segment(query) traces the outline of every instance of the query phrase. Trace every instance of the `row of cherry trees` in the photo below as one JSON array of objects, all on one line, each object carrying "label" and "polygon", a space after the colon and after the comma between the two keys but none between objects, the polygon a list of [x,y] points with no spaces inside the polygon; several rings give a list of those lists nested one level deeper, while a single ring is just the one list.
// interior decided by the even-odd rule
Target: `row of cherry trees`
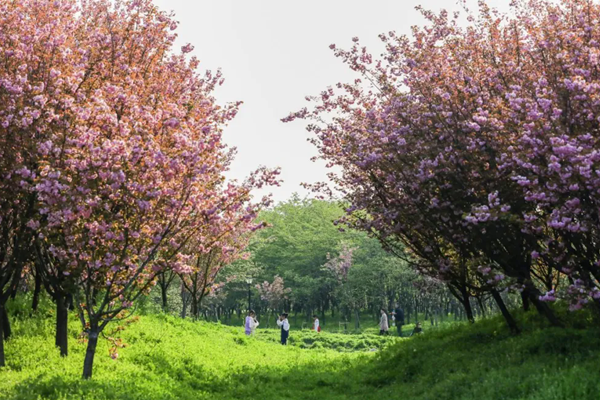
[{"label": "row of cherry trees", "polygon": [[226,182],[224,177],[234,153],[222,143],[221,130],[236,114],[239,104],[219,106],[210,93],[223,81],[220,73],[198,74],[198,59],[186,55],[194,49],[188,44],[178,52],[173,51],[177,25],[172,16],[160,11],[148,0],[63,0],[2,1],[0,10],[0,272],[0,366],[5,364],[3,334],[10,333],[5,305],[23,281],[36,283],[38,291],[43,285],[56,304],[56,341],[62,355],[67,355],[67,308],[70,301],[76,307],[88,340],[83,377],[90,378],[99,335],[111,321],[125,317],[135,301],[148,292],[162,275],[177,274],[193,296],[195,305],[208,293],[220,267],[242,256],[250,233],[263,226],[255,222],[259,210],[271,202],[268,197],[253,203],[251,190],[276,183],[277,172],[260,168],[244,182]]},{"label": "row of cherry trees", "polygon": [[[378,61],[355,39],[349,51],[330,47],[360,78],[349,84],[341,83],[307,100],[318,104],[290,115],[285,121],[301,118],[313,121],[309,127],[322,159],[337,170],[329,175],[335,188],[350,204],[343,222],[377,236],[390,251],[409,250],[415,270],[444,281],[471,316],[469,297],[479,293],[488,293],[496,300],[513,332],[519,331],[499,293],[505,290],[520,291],[525,309],[531,304],[554,325],[562,325],[548,303],[563,298],[573,311],[592,304],[600,308],[600,100],[600,5],[590,0],[514,0],[511,14],[503,14],[479,1],[479,12],[466,11],[466,25],[458,14],[422,12],[429,24],[413,28],[412,38],[390,32],[380,36],[387,50]],[[312,188],[328,193],[328,185],[318,184]]]}]

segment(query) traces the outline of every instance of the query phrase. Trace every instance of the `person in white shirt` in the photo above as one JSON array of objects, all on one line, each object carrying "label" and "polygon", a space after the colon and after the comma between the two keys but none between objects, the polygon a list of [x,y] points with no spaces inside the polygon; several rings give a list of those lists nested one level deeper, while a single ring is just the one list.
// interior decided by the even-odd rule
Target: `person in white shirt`
[{"label": "person in white shirt", "polygon": [[381,309],[381,317],[379,326],[380,328],[380,335],[388,335],[389,326],[388,325],[388,319],[386,311],[383,309]]},{"label": "person in white shirt", "polygon": [[289,336],[289,332],[290,326],[287,318],[289,314],[285,313],[282,313],[277,321],[277,325],[282,328],[281,329],[281,344],[283,345],[287,345],[287,340]]},{"label": "person in white shirt", "polygon": [[256,315],[254,311],[250,310],[247,317],[246,316],[245,325],[245,331],[246,335],[251,335],[255,333],[256,328],[259,324],[259,323],[256,319]]},{"label": "person in white shirt", "polygon": [[251,326],[251,334],[254,334],[256,329],[259,325],[259,323],[256,318],[257,317],[254,317]]},{"label": "person in white shirt", "polygon": [[320,325],[319,320],[317,316],[318,315],[313,315],[313,330],[317,332],[320,332]]}]

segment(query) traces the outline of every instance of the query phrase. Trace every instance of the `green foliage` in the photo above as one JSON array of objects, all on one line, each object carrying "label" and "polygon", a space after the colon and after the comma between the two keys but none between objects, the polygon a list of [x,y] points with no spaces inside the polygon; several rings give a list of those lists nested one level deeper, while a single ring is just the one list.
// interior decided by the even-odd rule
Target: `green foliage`
[{"label": "green foliage", "polygon": [[143,316],[120,334],[128,346],[120,351],[120,357],[116,361],[109,358],[107,341],[99,343],[93,380],[80,380],[85,345],[78,341],[79,324],[73,317],[70,326],[70,356],[62,359],[53,345],[51,310],[45,310],[36,318],[17,318],[13,321],[14,335],[7,343],[8,367],[0,370],[0,398],[20,400],[39,399],[84,399],[89,400],[128,399],[358,399],[407,398],[419,400],[489,399],[578,400],[596,399],[600,386],[600,328],[579,329],[593,322],[588,314],[569,319],[569,327],[565,329],[547,328],[534,313],[518,316],[524,331],[520,336],[511,336],[500,318],[478,321],[475,325],[457,324],[434,330],[414,338],[383,338],[376,335],[373,327],[358,335],[292,330],[289,347],[278,344],[279,331],[259,329],[255,337],[244,336],[242,328],[202,322],[193,322],[168,316]]},{"label": "green foliage", "polygon": [[[394,336],[378,336],[373,329],[368,333],[352,334],[330,333],[321,332],[319,333],[309,330],[301,330],[299,331],[293,331],[288,341],[288,345],[298,347],[302,349],[329,349],[341,352],[349,352],[376,351],[384,348],[396,340]],[[280,337],[280,331],[273,329],[257,330],[256,337],[258,340],[275,343],[279,343]]]}]

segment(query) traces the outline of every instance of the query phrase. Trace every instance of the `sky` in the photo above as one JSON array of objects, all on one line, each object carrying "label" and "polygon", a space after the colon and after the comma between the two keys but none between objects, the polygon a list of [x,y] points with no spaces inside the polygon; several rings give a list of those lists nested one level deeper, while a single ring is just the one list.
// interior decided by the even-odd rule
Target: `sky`
[{"label": "sky", "polygon": [[[328,48],[333,42],[339,47],[349,48],[355,35],[377,56],[383,51],[378,37],[380,33],[394,31],[399,34],[410,34],[410,26],[423,24],[424,20],[414,8],[419,4],[428,9],[437,11],[443,8],[455,10],[460,8],[455,0],[307,0],[297,1],[275,0],[155,0],[155,4],[163,10],[176,12],[175,19],[180,22],[178,30],[178,47],[190,43],[195,46],[194,54],[200,59],[202,70],[222,68],[226,83],[214,93],[219,102],[244,101],[240,111],[224,132],[224,140],[230,146],[237,147],[238,153],[229,173],[230,178],[241,180],[259,166],[281,167],[283,183],[280,187],[269,189],[276,201],[284,201],[297,191],[302,197],[309,194],[301,186],[302,182],[312,183],[325,180],[327,170],[322,162],[313,163],[310,159],[317,154],[316,148],[309,143],[304,121],[282,123],[280,119],[306,105],[304,96],[316,94],[338,82],[349,82],[356,76]],[[510,0],[494,0],[488,4],[505,9]]]}]

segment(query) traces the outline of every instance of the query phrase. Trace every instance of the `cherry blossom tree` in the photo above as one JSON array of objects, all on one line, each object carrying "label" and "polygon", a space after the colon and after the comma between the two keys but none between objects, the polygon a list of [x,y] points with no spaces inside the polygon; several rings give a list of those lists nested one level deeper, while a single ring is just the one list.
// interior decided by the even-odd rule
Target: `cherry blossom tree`
[{"label": "cherry blossom tree", "polygon": [[269,325],[270,317],[272,313],[276,313],[280,311],[292,290],[285,287],[285,283],[282,277],[276,275],[271,283],[265,281],[262,283],[255,286],[259,292],[260,298],[266,305],[267,311],[267,328]]},{"label": "cherry blossom tree", "polygon": [[[292,114],[285,121],[301,118],[313,120],[309,128],[323,160],[342,171],[329,174],[335,188],[351,203],[344,222],[374,234],[390,249],[407,248],[432,277],[473,276],[462,283],[463,289],[469,289],[469,281],[488,280],[479,267],[489,268],[495,282],[522,292],[525,303],[531,302],[553,325],[561,325],[544,300],[554,300],[560,292],[571,299],[575,309],[600,296],[598,289],[597,192],[595,171],[599,115],[594,98],[598,85],[596,62],[599,41],[594,26],[600,7],[591,1],[562,0],[558,1],[512,1],[513,13],[507,16],[479,1],[479,13],[468,12],[468,26],[458,22],[459,14],[422,12],[429,24],[413,28],[412,38],[390,32],[380,36],[388,51],[378,61],[354,38],[354,47],[346,51],[331,45],[336,55],[362,76],[353,83],[338,85],[308,99],[318,105]],[[557,289],[544,297],[539,284],[539,269],[558,271],[573,282],[567,290]],[[327,185],[317,184],[313,188],[328,191]]]},{"label": "cherry blossom tree", "polygon": [[249,255],[245,251],[248,245],[252,233],[266,226],[261,222],[256,222],[259,212],[271,204],[270,196],[263,197],[259,202],[252,202],[252,190],[261,188],[266,184],[279,184],[275,178],[278,172],[265,169],[260,169],[251,175],[248,179],[239,186],[234,182],[226,185],[222,191],[215,191],[212,196],[216,203],[211,207],[203,212],[203,226],[181,250],[177,257],[177,262],[182,264],[179,273],[182,283],[182,287],[190,301],[192,317],[198,319],[201,303],[204,297],[209,294],[221,269],[225,266],[239,259],[245,258]]},{"label": "cherry blossom tree", "polygon": [[348,275],[352,267],[353,261],[353,254],[357,247],[352,247],[344,242],[338,255],[334,257],[329,254],[327,254],[328,261],[323,265],[323,269],[330,272],[338,282],[337,296],[341,305],[346,309],[345,316],[347,319],[353,309],[355,313],[355,328],[358,330],[360,326],[359,315],[360,299],[355,297],[352,292],[352,288],[348,284]]},{"label": "cherry blossom tree", "polygon": [[255,205],[249,205],[249,189],[276,182],[277,171],[259,170],[245,185],[225,184],[225,175],[234,153],[221,142],[221,129],[236,114],[239,103],[219,106],[210,93],[222,82],[221,72],[198,74],[199,60],[187,55],[194,49],[190,44],[174,51],[177,24],[169,14],[159,11],[150,0],[37,1],[3,3],[0,45],[10,62],[2,69],[0,119],[2,126],[2,151],[9,155],[2,162],[2,219],[8,223],[6,235],[21,247],[31,246],[36,250],[30,253],[10,246],[3,254],[0,278],[1,288],[12,285],[25,262],[24,255],[35,254],[33,260],[43,272],[44,282],[57,303],[57,342],[66,355],[66,295],[73,294],[88,338],[83,377],[90,379],[98,336],[113,319],[125,317],[134,302],[149,291],[161,271],[170,270],[183,275],[191,271],[185,260],[192,242],[201,246],[201,252],[230,253],[227,242],[218,238],[209,245],[203,239],[216,220],[220,232],[231,232],[236,225],[233,213],[248,224],[255,215]]}]

